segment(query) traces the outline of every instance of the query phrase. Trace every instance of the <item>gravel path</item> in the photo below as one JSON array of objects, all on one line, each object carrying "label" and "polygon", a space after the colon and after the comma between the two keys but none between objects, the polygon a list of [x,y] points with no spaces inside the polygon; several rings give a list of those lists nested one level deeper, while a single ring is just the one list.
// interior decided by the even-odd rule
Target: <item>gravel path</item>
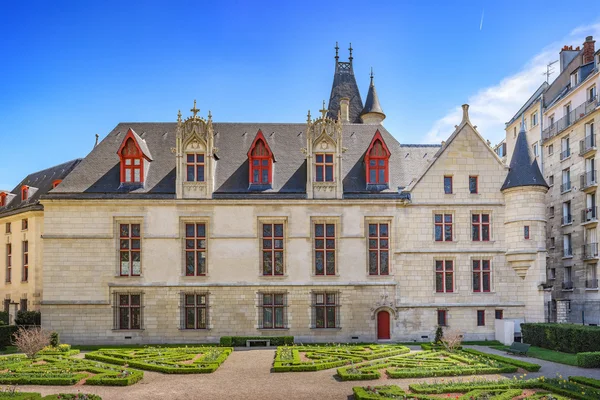
[{"label": "gravel path", "polygon": [[[334,400],[351,399],[352,386],[395,384],[407,389],[409,384],[419,382],[450,380],[454,381],[478,379],[502,379],[501,375],[491,375],[468,377],[431,378],[394,380],[383,377],[376,381],[341,382],[335,379],[335,369],[313,372],[270,373],[270,370],[274,356],[274,349],[256,349],[248,350],[240,348],[235,350],[217,371],[211,374],[185,375],[168,375],[159,373],[144,371],[144,379],[137,384],[127,387],[83,386],[79,387],[67,386],[62,387],[36,386],[31,385],[20,387],[21,391],[39,392],[45,395],[62,392],[67,393],[85,392],[98,394],[105,400],[194,400],[198,399],[219,400],[310,400],[314,399],[325,400]],[[600,376],[599,370],[589,370],[566,366],[527,357],[528,361],[542,364],[541,373],[528,373],[527,378],[542,375],[553,377],[557,371],[564,376],[569,375]],[[469,346],[485,352],[503,354],[487,347]]]}]

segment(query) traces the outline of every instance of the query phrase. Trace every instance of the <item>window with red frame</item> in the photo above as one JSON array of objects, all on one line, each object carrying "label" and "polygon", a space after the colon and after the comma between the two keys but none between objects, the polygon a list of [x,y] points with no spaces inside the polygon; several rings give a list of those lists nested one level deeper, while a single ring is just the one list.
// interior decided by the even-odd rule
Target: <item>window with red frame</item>
[{"label": "window with red frame", "polygon": [[530,227],[528,226],[524,226],[524,239],[530,239]]},{"label": "window with red frame", "polygon": [[491,264],[490,260],[472,260],[473,270],[473,292],[490,292],[491,288]]},{"label": "window with red frame", "polygon": [[141,239],[140,224],[119,224],[120,262],[120,276],[139,276],[141,273]]},{"label": "window with red frame", "polygon": [[25,185],[21,187],[21,200],[24,201],[28,199],[29,197],[29,187]]},{"label": "window with red frame", "polygon": [[447,311],[445,310],[437,310],[437,322],[438,326],[447,326]]},{"label": "window with red frame", "polygon": [[259,293],[261,303],[262,313],[259,315],[261,319],[259,325],[261,329],[286,329],[286,293]]},{"label": "window with red frame", "polygon": [[503,319],[503,310],[495,310],[495,319]]},{"label": "window with red frame", "polygon": [[249,163],[250,161],[250,183],[258,185],[267,185],[272,183],[272,155],[262,138],[262,134],[259,133],[260,137],[257,138],[250,152]]},{"label": "window with red frame", "polygon": [[6,271],[5,282],[10,283],[12,280],[12,244],[8,243],[10,244],[6,244]]},{"label": "window with red frame", "polygon": [[368,184],[388,184],[388,165],[389,153],[384,146],[381,140],[377,139],[373,144],[368,154],[367,167],[367,180]]},{"label": "window with red frame", "polygon": [[335,224],[316,223],[314,226],[315,232],[314,244],[315,248],[315,275],[336,275],[335,260],[335,251],[336,247],[335,230]]},{"label": "window with red frame", "polygon": [[203,223],[185,224],[186,236],[185,240],[186,272],[186,276],[202,276],[206,274],[206,225]]},{"label": "window with red frame", "polygon": [[28,245],[28,241],[23,241],[22,244],[22,260],[23,264],[22,273],[22,279],[21,277],[22,282],[24,282],[28,281],[28,252],[29,254]]},{"label": "window with red frame", "polygon": [[318,329],[333,328],[339,328],[339,319],[338,312],[339,306],[338,297],[338,293],[313,293],[313,327]]},{"label": "window with red frame", "polygon": [[490,241],[490,214],[472,214],[472,241]]},{"label": "window with red frame", "polygon": [[469,188],[470,194],[477,194],[478,192],[478,177],[476,176],[469,176]]},{"label": "window with red frame", "polygon": [[115,329],[124,330],[131,330],[142,329],[142,313],[141,294],[117,294],[118,304],[117,308],[118,312]]},{"label": "window with red frame", "polygon": [[453,237],[453,214],[434,214],[434,225],[435,241],[452,241]]},{"label": "window with red frame", "polygon": [[201,153],[191,153],[187,155],[187,162],[186,166],[187,170],[187,182],[205,182],[205,154]]},{"label": "window with red frame", "polygon": [[436,288],[436,292],[441,293],[452,293],[454,286],[454,277],[453,260],[435,260]]},{"label": "window with red frame", "polygon": [[60,180],[57,180],[53,181],[52,188],[55,188],[63,181],[59,179]]},{"label": "window with red frame", "polygon": [[279,276],[284,274],[284,225],[281,223],[264,223],[262,226],[262,236],[261,240],[262,248],[262,274]]},{"label": "window with red frame", "polygon": [[184,329],[207,329],[208,313],[207,299],[209,295],[205,294],[184,294],[184,312],[185,318],[184,325]]},{"label": "window with red frame", "polygon": [[485,326],[485,310],[477,310],[477,326]]},{"label": "window with red frame", "polygon": [[333,154],[315,154],[316,178],[316,182],[334,182],[334,171]]},{"label": "window with red frame", "polygon": [[389,227],[388,223],[370,223],[368,226],[369,267],[369,275],[389,275]]},{"label": "window with red frame", "polygon": [[453,192],[453,180],[452,176],[444,176],[444,193],[447,194],[452,194]]},{"label": "window with red frame", "polygon": [[2,207],[6,206],[6,197],[7,197],[6,193],[0,193],[0,207]]},{"label": "window with red frame", "polygon": [[139,183],[143,182],[143,155],[135,143],[135,142],[131,137],[126,140],[125,144],[121,150],[121,183]]}]

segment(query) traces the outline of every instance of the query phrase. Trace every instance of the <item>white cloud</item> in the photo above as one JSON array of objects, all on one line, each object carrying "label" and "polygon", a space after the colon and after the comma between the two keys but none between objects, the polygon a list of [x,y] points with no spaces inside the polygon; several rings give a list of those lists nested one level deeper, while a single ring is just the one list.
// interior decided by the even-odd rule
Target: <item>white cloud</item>
[{"label": "white cloud", "polygon": [[[505,123],[511,119],[542,83],[545,79],[542,75],[546,70],[547,63],[556,60],[561,47],[565,44],[581,45],[587,36],[591,35],[596,37],[600,36],[600,23],[578,27],[560,41],[548,45],[539,53],[526,63],[518,73],[505,78],[497,84],[489,87],[483,88],[468,98],[470,119],[474,125],[477,125],[480,133],[494,144],[498,143],[505,135]],[[461,122],[462,112],[460,105],[456,107],[448,111],[443,117],[436,121],[426,135],[426,142],[431,143],[438,143],[447,139],[454,130],[454,126]],[[550,79],[556,78],[558,74],[558,65],[555,65],[555,72]]]}]

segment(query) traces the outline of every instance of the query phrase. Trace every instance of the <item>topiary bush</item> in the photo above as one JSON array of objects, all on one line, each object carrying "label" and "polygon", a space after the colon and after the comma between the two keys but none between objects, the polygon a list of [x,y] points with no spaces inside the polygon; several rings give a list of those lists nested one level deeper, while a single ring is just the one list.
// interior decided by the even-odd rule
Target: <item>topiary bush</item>
[{"label": "topiary bush", "polygon": [[600,352],[583,352],[577,354],[577,366],[585,368],[600,368]]},{"label": "topiary bush", "polygon": [[523,342],[535,346],[558,351],[570,353],[575,353],[595,351],[600,351],[600,327],[596,327],[581,325],[549,323],[523,323],[521,326]]},{"label": "topiary bush", "polygon": [[15,320],[15,325],[32,325],[37,326],[41,325],[41,313],[38,311],[18,311]]},{"label": "topiary bush", "polygon": [[436,330],[435,335],[434,343],[437,344],[441,344],[441,342],[443,338],[443,330],[442,326],[438,326]]},{"label": "topiary bush", "polygon": [[59,335],[57,332],[53,331],[50,335],[50,346],[57,348],[59,345],[60,344]]}]

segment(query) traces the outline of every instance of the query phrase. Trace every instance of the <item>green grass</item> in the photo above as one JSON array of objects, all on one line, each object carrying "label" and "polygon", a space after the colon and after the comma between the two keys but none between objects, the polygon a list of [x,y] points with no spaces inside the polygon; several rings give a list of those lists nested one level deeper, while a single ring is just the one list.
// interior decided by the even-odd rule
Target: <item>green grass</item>
[{"label": "green grass", "polygon": [[[526,356],[530,357],[572,366],[577,366],[577,355],[575,354],[565,353],[556,351],[533,346],[531,346]],[[504,351],[511,346],[489,346],[492,348],[499,350]],[[527,359],[524,356],[523,359]]]}]

